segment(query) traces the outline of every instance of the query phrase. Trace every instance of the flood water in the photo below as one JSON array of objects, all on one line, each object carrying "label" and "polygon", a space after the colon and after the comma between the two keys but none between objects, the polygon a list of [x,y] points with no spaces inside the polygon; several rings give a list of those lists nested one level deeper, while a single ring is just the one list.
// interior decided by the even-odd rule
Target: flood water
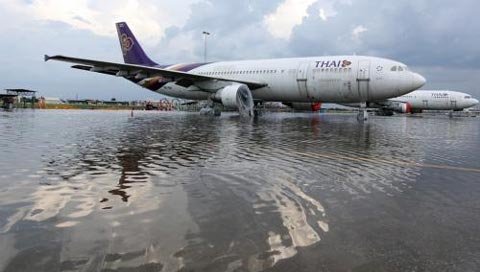
[{"label": "flood water", "polygon": [[0,270],[9,271],[480,271],[480,118],[448,118],[444,116],[414,117],[372,117],[367,124],[359,124],[352,115],[270,113],[252,121],[228,114],[216,119],[192,113],[138,112],[132,118],[128,112],[76,111],[36,111],[0,112]]}]

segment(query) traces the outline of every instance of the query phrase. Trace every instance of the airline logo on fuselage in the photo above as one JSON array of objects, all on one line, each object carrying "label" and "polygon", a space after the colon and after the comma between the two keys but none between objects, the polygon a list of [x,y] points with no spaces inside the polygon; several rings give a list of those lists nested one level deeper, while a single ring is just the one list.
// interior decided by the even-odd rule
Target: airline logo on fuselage
[{"label": "airline logo on fuselage", "polygon": [[438,98],[444,98],[448,97],[448,93],[432,93],[432,96]]},{"label": "airline logo on fuselage", "polygon": [[330,61],[316,61],[316,68],[345,68],[349,67],[352,63],[351,61],[345,60],[339,60],[337,61],[334,60]]},{"label": "airline logo on fuselage", "polygon": [[132,38],[128,37],[126,34],[122,34],[121,37],[122,50],[124,54],[131,50],[134,44]]}]

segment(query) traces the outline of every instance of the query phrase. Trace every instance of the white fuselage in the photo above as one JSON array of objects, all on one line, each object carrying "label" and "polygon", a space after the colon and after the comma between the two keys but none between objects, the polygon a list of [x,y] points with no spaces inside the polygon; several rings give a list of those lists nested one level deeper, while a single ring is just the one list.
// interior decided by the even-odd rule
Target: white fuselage
[{"label": "white fuselage", "polygon": [[444,90],[418,90],[402,96],[388,100],[390,101],[408,103],[410,107],[414,110],[462,110],[476,105],[480,102],[468,94],[460,92]]},{"label": "white fuselage", "polygon": [[[358,56],[326,56],[322,57],[234,61],[209,63],[188,71],[188,73],[227,79],[233,81],[238,80],[253,81],[267,84],[267,87],[252,90],[253,100],[268,101],[311,102],[332,102],[341,103],[379,101],[403,95],[419,88],[424,85],[425,79],[421,76],[408,70],[407,66],[398,62],[382,58]],[[212,93],[233,82],[218,80],[211,80],[201,84],[197,84],[184,88],[173,82],[167,83],[155,92],[174,97],[196,100],[204,100],[210,98]],[[166,67],[171,70],[181,65]]]}]

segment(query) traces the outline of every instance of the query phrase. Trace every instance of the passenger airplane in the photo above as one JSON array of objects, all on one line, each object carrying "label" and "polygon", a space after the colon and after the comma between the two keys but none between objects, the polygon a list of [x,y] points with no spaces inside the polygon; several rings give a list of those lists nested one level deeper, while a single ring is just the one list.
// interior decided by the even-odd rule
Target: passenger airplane
[{"label": "passenger airplane", "polygon": [[[236,108],[243,115],[253,115],[254,104],[270,101],[295,102],[361,103],[366,106],[366,102],[381,101],[408,93],[419,88],[425,84],[424,77],[411,71],[402,63],[382,58],[359,56],[332,56],[300,58],[234,61],[164,65],[158,65],[147,56],[125,22],[116,23],[116,26],[125,63],[118,63],[62,56],[45,56],[45,61],[54,60],[75,63],[72,68],[105,74],[124,78],[150,90],[169,96],[192,100],[210,100],[213,107],[217,103],[229,108]],[[366,119],[366,110],[362,112]]]},{"label": "passenger airplane", "polygon": [[371,103],[368,107],[375,107],[380,108],[382,112],[388,115],[392,112],[407,113],[414,113],[421,112],[424,110],[442,110],[461,111],[467,108],[473,107],[479,103],[479,101],[468,94],[461,92],[445,90],[418,90],[396,98],[389,99],[384,102]]}]

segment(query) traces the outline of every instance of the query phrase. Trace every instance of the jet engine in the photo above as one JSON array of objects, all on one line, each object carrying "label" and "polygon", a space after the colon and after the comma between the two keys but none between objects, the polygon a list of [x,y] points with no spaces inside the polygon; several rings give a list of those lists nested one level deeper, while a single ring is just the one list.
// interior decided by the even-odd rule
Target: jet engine
[{"label": "jet engine", "polygon": [[214,102],[219,102],[224,105],[224,107],[232,109],[238,109],[240,115],[245,116],[253,116],[254,112],[254,104],[252,95],[250,90],[247,85],[239,84],[234,84],[225,87],[216,92],[213,98]]},{"label": "jet engine", "polygon": [[403,113],[412,113],[412,107],[410,103],[396,102],[394,102],[390,105],[389,105],[388,109],[392,110],[396,112]]}]

